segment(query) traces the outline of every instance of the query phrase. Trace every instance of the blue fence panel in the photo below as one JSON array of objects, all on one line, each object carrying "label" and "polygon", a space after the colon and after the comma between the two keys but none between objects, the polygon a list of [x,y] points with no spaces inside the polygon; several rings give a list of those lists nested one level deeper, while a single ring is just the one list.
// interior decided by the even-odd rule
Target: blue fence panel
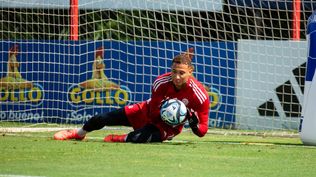
[{"label": "blue fence panel", "polygon": [[[194,63],[195,67],[195,77],[210,89],[209,94],[212,101],[210,115],[210,126],[223,127],[230,127],[234,125],[235,119],[236,42],[198,42],[186,43],[180,42],[144,41],[127,42],[109,41],[1,41],[0,68],[0,104],[1,109],[0,120],[35,122],[70,123],[84,123],[93,115],[101,112],[108,111],[130,104],[145,100],[150,98],[151,84],[157,76],[170,71],[171,61],[174,56],[190,47],[195,47]],[[82,87],[83,84],[91,83],[95,58],[97,49],[103,45],[103,61],[105,67],[102,71],[109,81],[121,87],[121,90],[110,90],[106,89],[92,90],[87,87]],[[18,66],[13,64],[14,56],[19,64]],[[106,82],[98,81],[101,85]]]}]

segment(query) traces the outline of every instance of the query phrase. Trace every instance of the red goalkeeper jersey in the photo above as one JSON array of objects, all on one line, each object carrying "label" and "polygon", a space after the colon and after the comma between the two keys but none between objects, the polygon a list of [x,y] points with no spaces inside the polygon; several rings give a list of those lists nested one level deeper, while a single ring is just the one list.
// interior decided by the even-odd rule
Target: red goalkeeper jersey
[{"label": "red goalkeeper jersey", "polygon": [[160,131],[162,140],[171,139],[175,136],[180,133],[183,128],[183,125],[173,127],[163,122],[160,116],[160,105],[162,101],[167,98],[176,98],[182,101],[188,108],[193,110],[197,113],[199,121],[199,130],[194,132],[197,136],[202,137],[207,133],[208,127],[209,108],[210,102],[208,94],[202,84],[193,77],[190,77],[187,82],[185,87],[180,90],[176,90],[172,82],[171,72],[164,74],[157,77],[152,86],[152,94],[151,99],[137,104],[124,107],[128,118],[134,129],[140,128],[145,125],[151,123],[155,125]]}]

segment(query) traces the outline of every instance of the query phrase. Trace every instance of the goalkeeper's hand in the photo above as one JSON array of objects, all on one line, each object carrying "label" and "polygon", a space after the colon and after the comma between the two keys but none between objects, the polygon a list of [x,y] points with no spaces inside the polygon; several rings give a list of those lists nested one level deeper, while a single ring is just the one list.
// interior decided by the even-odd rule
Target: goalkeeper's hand
[{"label": "goalkeeper's hand", "polygon": [[191,109],[190,111],[187,107],[187,117],[189,124],[190,128],[194,131],[193,132],[197,130],[198,130],[199,126],[198,127],[199,121],[198,117],[197,112],[196,112],[193,110]]},{"label": "goalkeeper's hand", "polygon": [[161,110],[161,107],[164,103],[170,99],[169,97],[164,97],[164,98],[160,103],[159,107]]}]

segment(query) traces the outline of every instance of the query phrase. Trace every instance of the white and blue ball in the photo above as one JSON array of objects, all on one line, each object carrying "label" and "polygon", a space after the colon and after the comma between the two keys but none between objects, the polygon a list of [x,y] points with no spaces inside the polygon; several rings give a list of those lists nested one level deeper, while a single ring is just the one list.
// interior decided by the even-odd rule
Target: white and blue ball
[{"label": "white and blue ball", "polygon": [[186,120],[187,109],[185,105],[182,101],[175,99],[170,99],[166,101],[161,105],[160,113],[162,120],[169,125],[174,126],[176,126],[184,123]]}]

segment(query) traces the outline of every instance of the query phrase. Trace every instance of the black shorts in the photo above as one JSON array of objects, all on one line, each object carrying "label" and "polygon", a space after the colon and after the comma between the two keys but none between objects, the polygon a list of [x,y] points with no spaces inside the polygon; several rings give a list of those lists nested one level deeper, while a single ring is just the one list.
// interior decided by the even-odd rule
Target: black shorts
[{"label": "black shorts", "polygon": [[140,143],[158,142],[162,142],[161,138],[160,131],[157,127],[152,124],[148,124],[143,127],[139,129],[133,131],[129,133],[126,140],[127,142]]}]

